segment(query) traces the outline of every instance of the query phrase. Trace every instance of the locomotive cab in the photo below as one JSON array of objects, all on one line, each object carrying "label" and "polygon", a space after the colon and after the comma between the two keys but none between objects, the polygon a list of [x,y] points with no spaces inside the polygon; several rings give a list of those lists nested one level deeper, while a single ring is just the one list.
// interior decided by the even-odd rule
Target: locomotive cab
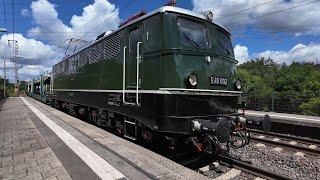
[{"label": "locomotive cab", "polygon": [[[238,98],[241,94],[242,82],[236,78],[236,64],[239,62],[235,59],[231,40],[231,36],[227,29],[209,20],[204,16],[183,9],[168,7],[166,11],[161,13],[157,23],[163,26],[156,25],[149,29],[146,29],[147,38],[144,46],[144,50],[142,66],[144,73],[142,84],[143,89],[157,89],[163,93],[154,94],[153,97],[141,99],[141,106],[154,107],[151,111],[156,113],[153,129],[156,131],[165,133],[171,139],[179,139],[198,152],[205,152],[212,155],[220,152],[222,142],[239,148],[249,143],[249,133],[245,130],[246,120],[238,111]],[[163,36],[154,36],[155,32]],[[147,102],[152,99],[152,104]],[[236,135],[243,138],[237,139]],[[153,45],[151,51],[149,45]],[[154,48],[158,48],[158,53]]]},{"label": "locomotive cab", "polygon": [[[153,121],[145,120],[144,123],[154,131],[159,133],[163,133],[165,137],[179,141],[179,140],[193,147],[195,151],[202,152],[206,152],[211,155],[220,152],[221,143],[226,143],[240,147],[245,146],[248,142],[248,134],[245,130],[245,118],[241,117],[237,110],[238,98],[241,94],[241,82],[236,77],[236,67],[237,61],[234,56],[230,33],[223,27],[209,20],[203,15],[179,8],[173,7],[164,7],[159,13],[149,17],[145,20],[143,32],[145,36],[143,39],[143,49],[141,65],[140,69],[142,73],[140,80],[142,89],[153,90],[153,93],[140,94],[139,106],[141,114],[137,113],[137,116],[144,117],[152,117]],[[230,141],[235,132],[242,137],[240,145],[236,145]],[[160,28],[157,24],[161,24]]]}]

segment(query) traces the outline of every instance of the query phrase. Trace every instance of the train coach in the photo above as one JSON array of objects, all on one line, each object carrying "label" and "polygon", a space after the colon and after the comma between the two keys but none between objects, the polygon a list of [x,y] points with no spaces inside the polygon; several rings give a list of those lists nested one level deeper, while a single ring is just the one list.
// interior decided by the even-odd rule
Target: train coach
[{"label": "train coach", "polygon": [[52,94],[52,87],[53,87],[51,83],[52,72],[47,71],[33,78],[27,83],[25,89],[26,89],[26,93],[27,95],[36,99],[44,103],[46,103],[50,104],[50,101],[54,100],[50,98]]},{"label": "train coach", "polygon": [[176,7],[165,6],[147,14],[139,13],[120,25],[119,29],[107,35],[102,34],[93,43],[82,48],[53,66],[50,87],[50,92],[45,96],[54,107],[65,111],[79,118],[88,120],[98,125],[113,128],[121,135],[132,140],[141,140],[162,147],[170,152],[191,152],[184,164],[189,165],[196,161],[214,157],[220,152],[224,144],[241,147],[247,144],[249,136],[245,129],[246,120],[238,112],[238,100],[241,93],[242,83],[236,76],[236,66],[230,33],[227,29],[213,21],[213,14],[209,11],[202,14]]}]

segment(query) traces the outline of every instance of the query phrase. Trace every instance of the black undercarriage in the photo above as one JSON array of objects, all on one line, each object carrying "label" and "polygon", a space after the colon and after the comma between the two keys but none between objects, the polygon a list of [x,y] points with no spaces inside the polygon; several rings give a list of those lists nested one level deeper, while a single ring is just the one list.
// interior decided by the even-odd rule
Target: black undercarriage
[{"label": "black undercarriage", "polygon": [[[124,105],[122,101],[122,93],[98,92],[65,92],[57,91],[54,96],[50,97],[48,102],[54,107],[78,118],[112,131],[117,134],[126,138],[142,144],[155,151],[166,156],[171,159],[191,168],[196,168],[214,161],[217,154],[227,151],[230,145],[240,147],[248,144],[248,134],[245,130],[245,124],[240,126],[239,115],[236,109],[236,98],[231,96],[227,97],[219,96],[166,94],[140,94],[140,106],[130,105]],[[232,141],[232,138],[240,136],[240,145],[238,140]],[[130,97],[125,100],[131,102],[130,94],[125,97]]]}]

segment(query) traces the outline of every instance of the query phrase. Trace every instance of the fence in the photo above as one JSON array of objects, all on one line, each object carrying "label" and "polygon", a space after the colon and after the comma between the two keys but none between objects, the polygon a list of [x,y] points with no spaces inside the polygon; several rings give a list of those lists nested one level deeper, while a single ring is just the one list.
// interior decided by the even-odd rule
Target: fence
[{"label": "fence", "polygon": [[247,109],[261,111],[270,111],[284,113],[288,113],[301,114],[302,110],[298,107],[303,103],[308,102],[310,97],[305,96],[301,95],[285,95],[271,94],[267,95],[255,94],[243,94],[242,99],[246,102],[247,108]]}]

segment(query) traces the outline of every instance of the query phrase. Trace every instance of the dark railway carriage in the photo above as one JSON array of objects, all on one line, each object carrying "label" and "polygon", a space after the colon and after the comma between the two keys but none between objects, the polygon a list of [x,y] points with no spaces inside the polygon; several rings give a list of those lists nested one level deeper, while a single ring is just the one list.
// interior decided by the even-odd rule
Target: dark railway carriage
[{"label": "dark railway carriage", "polygon": [[42,102],[46,103],[50,103],[50,96],[52,92],[52,88],[51,79],[52,74],[47,71],[29,81],[26,86],[26,90],[27,90],[26,94],[29,96],[34,98]]},{"label": "dark railway carriage", "polygon": [[247,133],[241,129],[246,119],[239,117],[237,110],[238,97],[241,93],[241,82],[236,79],[236,64],[231,43],[230,34],[224,27],[212,22],[212,13],[208,12],[204,15],[180,8],[165,6],[148,14],[144,15],[122,25],[119,29],[106,36],[101,35],[95,42],[63,60],[53,67],[53,96],[55,107],[66,110],[76,116],[89,119],[98,125],[116,128],[118,132],[126,137],[134,140],[139,139],[167,146],[171,150],[188,148],[197,156],[212,156],[220,151],[221,143],[227,142],[235,145],[231,140],[232,134],[237,133],[243,136],[241,146],[247,143]]}]

